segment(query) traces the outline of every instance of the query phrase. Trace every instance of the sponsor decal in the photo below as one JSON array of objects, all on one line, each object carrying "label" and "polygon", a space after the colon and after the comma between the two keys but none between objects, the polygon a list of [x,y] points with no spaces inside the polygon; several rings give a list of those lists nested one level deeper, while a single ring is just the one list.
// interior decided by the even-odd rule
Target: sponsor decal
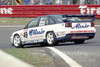
[{"label": "sponsor decal", "polygon": [[93,30],[85,30],[81,31],[72,31],[69,33],[92,33],[96,31]]},{"label": "sponsor decal", "polygon": [[43,42],[43,40],[34,40],[30,41],[26,41],[23,43],[34,43]]},{"label": "sponsor decal", "polygon": [[12,13],[13,9],[11,8],[0,8],[0,14],[13,14],[13,11]]},{"label": "sponsor decal", "polygon": [[42,35],[38,35],[36,36],[32,36],[29,38],[36,38],[34,37],[38,38],[36,37],[40,38],[44,36]]},{"label": "sponsor decal", "polygon": [[42,34],[46,31],[42,29],[39,31],[37,29],[33,29],[29,31],[29,35],[31,35],[29,36],[36,35]]},{"label": "sponsor decal", "polygon": [[56,33],[57,36],[65,36],[66,35],[65,31],[60,32]]},{"label": "sponsor decal", "polygon": [[83,14],[92,14],[97,13],[95,14],[100,15],[100,7],[90,7],[81,5],[80,7],[79,5],[80,11],[80,13]]},{"label": "sponsor decal", "polygon": [[71,28],[73,29],[77,28],[75,29],[80,28],[88,28],[90,26],[86,24],[85,25],[77,24],[73,27]]},{"label": "sponsor decal", "polygon": [[90,37],[86,36],[76,36],[78,37],[74,36],[76,37],[72,37],[72,39],[88,39]]}]

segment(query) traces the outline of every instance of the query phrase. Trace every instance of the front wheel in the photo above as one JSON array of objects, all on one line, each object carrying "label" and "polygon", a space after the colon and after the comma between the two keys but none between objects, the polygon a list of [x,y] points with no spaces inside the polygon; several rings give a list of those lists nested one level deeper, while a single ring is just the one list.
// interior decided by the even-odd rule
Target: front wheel
[{"label": "front wheel", "polygon": [[56,39],[56,35],[52,32],[48,32],[46,36],[46,40],[48,45],[51,46],[59,44],[58,43]]},{"label": "front wheel", "polygon": [[21,40],[19,35],[15,35],[13,41],[13,45],[17,48],[23,48],[25,46],[21,44]]},{"label": "front wheel", "polygon": [[86,41],[84,40],[77,40],[73,42],[76,44],[82,44]]}]

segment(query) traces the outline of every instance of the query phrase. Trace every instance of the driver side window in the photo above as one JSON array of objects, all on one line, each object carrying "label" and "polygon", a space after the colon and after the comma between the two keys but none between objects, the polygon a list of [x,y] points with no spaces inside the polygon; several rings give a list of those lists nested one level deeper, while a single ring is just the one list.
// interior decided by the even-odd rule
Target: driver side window
[{"label": "driver side window", "polygon": [[40,18],[36,18],[34,19],[28,24],[28,28],[37,27],[38,26],[38,22]]},{"label": "driver side window", "polygon": [[44,16],[46,17],[41,17],[39,24],[39,26],[44,26],[49,24],[48,17]]}]

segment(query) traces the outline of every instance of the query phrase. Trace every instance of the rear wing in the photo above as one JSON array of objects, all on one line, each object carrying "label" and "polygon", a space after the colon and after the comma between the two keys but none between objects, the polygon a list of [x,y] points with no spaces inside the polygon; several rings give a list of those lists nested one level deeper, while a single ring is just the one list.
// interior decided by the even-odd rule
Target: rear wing
[{"label": "rear wing", "polygon": [[[63,18],[71,17],[75,17],[86,18],[91,18],[90,22],[92,22],[95,20],[95,15],[94,14],[92,15],[62,15]],[[83,21],[85,22],[89,22],[90,21]],[[77,21],[80,22],[82,21]],[[74,22],[74,21],[73,20],[73,22]]]}]

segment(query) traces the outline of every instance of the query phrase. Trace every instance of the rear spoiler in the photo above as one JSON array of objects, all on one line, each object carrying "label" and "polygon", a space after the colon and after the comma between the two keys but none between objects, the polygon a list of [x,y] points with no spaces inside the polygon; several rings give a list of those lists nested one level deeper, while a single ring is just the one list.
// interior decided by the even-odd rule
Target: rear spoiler
[{"label": "rear spoiler", "polygon": [[61,15],[64,17],[95,17],[94,13],[93,15]]},{"label": "rear spoiler", "polygon": [[93,19],[90,21],[94,21],[95,19],[95,15],[94,14],[92,15],[62,15],[63,18],[68,17],[91,17]]}]

